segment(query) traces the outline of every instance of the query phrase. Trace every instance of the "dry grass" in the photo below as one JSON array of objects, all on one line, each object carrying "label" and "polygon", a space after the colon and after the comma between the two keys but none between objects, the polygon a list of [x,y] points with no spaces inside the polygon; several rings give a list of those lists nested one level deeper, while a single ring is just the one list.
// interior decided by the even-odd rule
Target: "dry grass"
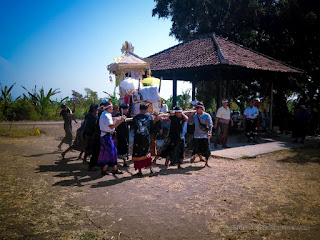
[{"label": "dry grass", "polygon": [[[19,155],[13,150],[4,149],[1,154],[0,167],[0,239],[58,239],[65,240],[72,239],[91,240],[114,239],[131,239],[130,233],[136,237],[136,223],[140,218],[134,212],[130,212],[132,223],[122,215],[121,223],[126,222],[127,229],[109,227],[113,223],[106,221],[108,215],[118,217],[117,206],[128,198],[127,206],[143,203],[139,206],[155,212],[150,215],[139,215],[150,218],[160,216],[165,220],[152,228],[161,228],[173,219],[178,219],[171,212],[180,214],[179,225],[184,226],[184,219],[194,223],[188,227],[196,229],[201,225],[215,239],[314,239],[319,228],[320,216],[319,202],[320,176],[320,147],[307,147],[276,152],[248,159],[244,157],[238,160],[214,159],[210,160],[211,169],[191,170],[185,174],[167,174],[152,178],[132,179],[122,182],[116,186],[104,186],[98,190],[89,186],[97,183],[85,182],[89,185],[83,188],[54,184],[64,179],[80,177],[50,162],[49,156],[26,158],[34,153]],[[24,148],[48,139],[43,136],[36,138],[3,138],[2,143],[6,143],[6,147],[12,144]],[[174,238],[172,234],[183,233],[184,229],[177,229],[175,233],[162,230],[163,238]],[[104,195],[106,191],[110,192],[106,201],[97,206],[94,201]],[[40,165],[50,165],[48,171],[34,173]],[[51,152],[50,144],[43,145],[40,152]],[[83,205],[75,199],[90,199],[90,204]],[[97,181],[105,181],[112,180],[110,176]],[[285,229],[291,227],[297,227],[293,232]],[[78,162],[70,161],[64,168]],[[123,189],[123,195],[113,194]],[[201,166],[204,164],[199,162],[193,166]],[[154,218],[151,222],[157,222]]]},{"label": "dry grass", "polygon": [[7,125],[0,125],[0,136],[15,137],[27,137],[34,136],[40,134],[40,130],[36,128],[37,127],[31,125],[23,126],[19,126],[11,125],[13,126]]}]

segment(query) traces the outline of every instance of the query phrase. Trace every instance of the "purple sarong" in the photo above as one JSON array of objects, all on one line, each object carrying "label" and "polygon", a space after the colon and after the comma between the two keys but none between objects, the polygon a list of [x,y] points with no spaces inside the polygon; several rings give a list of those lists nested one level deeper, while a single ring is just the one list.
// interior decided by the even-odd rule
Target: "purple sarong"
[{"label": "purple sarong", "polygon": [[98,165],[99,167],[103,167],[106,165],[110,166],[111,167],[112,167],[118,164],[117,157],[117,149],[115,145],[114,141],[111,135],[107,134],[101,138],[100,152],[98,160]]}]

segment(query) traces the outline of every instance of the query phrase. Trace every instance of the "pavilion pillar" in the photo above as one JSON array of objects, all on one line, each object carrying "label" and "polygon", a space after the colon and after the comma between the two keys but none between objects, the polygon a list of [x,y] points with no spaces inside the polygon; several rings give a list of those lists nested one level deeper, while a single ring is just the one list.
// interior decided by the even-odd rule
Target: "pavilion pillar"
[{"label": "pavilion pillar", "polygon": [[224,79],[223,81],[222,92],[222,97],[221,102],[223,98],[224,99],[225,99],[227,95],[227,83],[228,85],[227,80]]},{"label": "pavilion pillar", "polygon": [[220,106],[221,108],[222,103],[221,103],[223,95],[223,80],[224,79],[220,78],[218,80],[218,95],[216,100],[217,104],[217,110]]},{"label": "pavilion pillar", "polygon": [[229,100],[230,103],[230,88],[231,82],[230,81],[232,80],[227,80],[226,83],[226,94],[225,98]]},{"label": "pavilion pillar", "polygon": [[177,105],[177,80],[174,76],[173,83],[173,94],[172,107],[178,106]]},{"label": "pavilion pillar", "polygon": [[192,101],[196,99],[195,98],[196,96],[195,97],[196,93],[196,89],[194,81],[192,81]]},{"label": "pavilion pillar", "polygon": [[270,117],[269,126],[270,131],[274,130],[273,129],[273,91],[274,85],[273,81],[271,81],[271,85],[270,100],[269,116]]}]

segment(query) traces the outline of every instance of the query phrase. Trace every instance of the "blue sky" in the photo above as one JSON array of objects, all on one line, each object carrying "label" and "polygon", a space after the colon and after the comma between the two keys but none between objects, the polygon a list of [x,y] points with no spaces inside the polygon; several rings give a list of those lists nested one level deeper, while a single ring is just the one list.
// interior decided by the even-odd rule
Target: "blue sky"
[{"label": "blue sky", "polygon": [[[143,58],[179,43],[174,38],[169,36],[172,21],[152,17],[152,10],[156,3],[151,0],[56,0],[1,0],[0,17],[0,81],[2,85],[9,85],[16,82],[13,92],[15,98],[24,92],[21,85],[31,90],[36,84],[38,88],[44,87],[46,91],[52,88],[60,88],[61,93],[56,98],[71,96],[71,89],[83,93],[86,87],[98,92],[99,97],[105,97],[104,91],[112,93],[114,88],[114,83],[110,83],[109,76],[106,66],[113,62],[114,58],[121,56],[121,47],[126,40],[132,43],[135,49],[134,53]],[[168,98],[172,94],[171,81],[164,81],[161,94],[164,98]],[[183,90],[191,87],[189,83],[178,82],[178,95]]]}]

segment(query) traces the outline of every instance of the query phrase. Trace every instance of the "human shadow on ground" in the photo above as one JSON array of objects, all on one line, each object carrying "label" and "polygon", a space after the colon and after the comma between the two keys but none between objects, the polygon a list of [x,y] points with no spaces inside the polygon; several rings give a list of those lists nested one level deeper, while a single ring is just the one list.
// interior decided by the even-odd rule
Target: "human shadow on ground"
[{"label": "human shadow on ground", "polygon": [[[204,168],[204,166],[191,166],[185,167],[181,169],[173,168],[168,168],[168,169],[163,165],[158,165],[156,166],[160,168],[160,171],[156,172],[151,177],[155,177],[163,175],[180,174],[192,175],[191,174],[192,172],[197,171],[198,171]],[[119,178],[116,174],[113,179],[109,179],[106,181],[102,181],[92,185],[91,188],[95,188],[111,186],[122,183],[122,182],[134,179],[139,179],[151,176],[149,173],[145,173],[142,177],[137,177],[136,174],[132,174],[130,171],[130,176],[120,177]]]},{"label": "human shadow on ground", "polygon": [[88,164],[83,162],[76,157],[70,157],[63,159],[57,159],[54,165],[41,165],[36,169],[36,173],[50,172],[54,172],[58,173],[52,177],[61,178],[64,179],[53,184],[53,186],[75,186],[82,187],[87,182],[97,179],[101,178],[100,171],[88,171]]},{"label": "human shadow on ground", "polygon": [[[53,172],[58,174],[52,176],[56,178],[62,178],[56,182],[51,186],[75,186],[82,187],[86,185],[90,185],[89,181],[90,182],[99,179],[105,180],[100,182],[94,183],[91,187],[93,188],[110,186],[122,183],[122,182],[138,178],[140,177],[135,176],[136,172],[134,169],[132,160],[128,161],[129,168],[119,167],[120,170],[128,174],[122,175],[115,175],[111,174],[111,172],[109,176],[102,176],[98,167],[96,171],[88,171],[88,164],[83,162],[75,157],[71,157],[63,159],[57,159],[55,164],[49,165],[41,165],[35,169],[35,173]],[[182,169],[172,168],[167,168],[163,165],[156,164],[155,166],[161,170],[157,172],[152,177],[156,177],[160,175],[181,174],[190,174],[194,171],[198,171],[204,168],[203,166],[187,166]],[[143,170],[143,172],[148,172],[142,177],[149,177],[149,173],[149,169]],[[122,163],[122,159],[118,162]],[[102,178],[109,178],[106,180]],[[187,165],[183,164],[182,166]]]},{"label": "human shadow on ground", "polygon": [[278,161],[282,163],[293,163],[300,164],[300,165],[312,163],[316,163],[320,164],[320,148],[319,143],[317,144],[306,146],[293,148],[289,150],[289,156]]},{"label": "human shadow on ground", "polygon": [[39,157],[47,155],[56,154],[61,154],[62,152],[63,151],[56,150],[52,152],[42,153],[27,155],[22,155],[25,157]]}]

